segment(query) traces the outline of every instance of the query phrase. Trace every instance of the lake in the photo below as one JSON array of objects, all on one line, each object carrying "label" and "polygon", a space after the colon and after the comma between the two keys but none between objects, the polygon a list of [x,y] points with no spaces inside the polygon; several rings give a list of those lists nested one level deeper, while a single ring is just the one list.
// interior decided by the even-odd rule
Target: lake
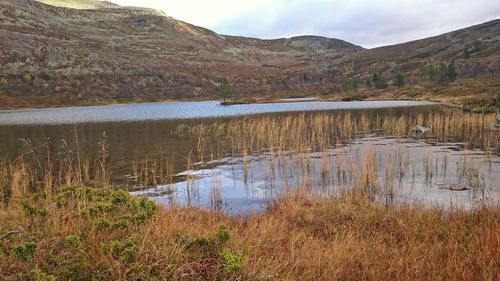
[{"label": "lake", "polygon": [[[323,102],[311,101],[222,106],[216,101],[201,102],[177,102],[18,110],[0,111],[0,156],[12,159],[26,151],[24,139],[29,141],[42,158],[50,151],[51,155],[59,156],[77,153],[93,164],[98,156],[99,145],[105,140],[111,180],[116,184],[134,190],[134,195],[147,194],[160,203],[169,204],[174,203],[220,209],[232,213],[247,213],[261,210],[266,202],[288,189],[306,185],[315,187],[309,191],[335,194],[341,187],[355,184],[355,178],[348,179],[341,185],[331,176],[328,182],[321,181],[321,167],[326,161],[332,170],[337,169],[338,155],[344,155],[343,159],[350,162],[353,170],[358,170],[367,147],[374,147],[380,181],[385,181],[384,166],[385,162],[380,159],[400,148],[411,159],[406,176],[399,179],[398,195],[394,202],[427,201],[440,204],[453,203],[470,206],[471,192],[443,190],[438,187],[444,184],[466,183],[467,177],[455,171],[459,169],[457,163],[471,159],[478,162],[478,166],[488,198],[498,198],[499,167],[500,161],[496,155],[488,157],[488,166],[481,161],[486,158],[481,150],[463,148],[460,138],[444,143],[436,142],[433,137],[405,137],[397,141],[379,132],[373,131],[350,137],[337,148],[330,147],[320,151],[311,151],[305,156],[292,151],[285,151],[288,156],[275,159],[269,151],[261,152],[249,151],[244,161],[235,149],[235,145],[227,142],[222,144],[211,136],[207,136],[200,149],[200,138],[190,134],[179,134],[179,128],[196,126],[200,124],[225,124],[233,120],[255,120],[266,117],[273,118],[292,116],[346,115],[371,119],[422,115],[449,112],[448,108],[428,102],[392,101]],[[141,165],[151,165],[145,170],[150,170],[167,162],[173,175],[170,183],[159,182],[155,185],[138,183],[136,174]],[[424,153],[429,153],[436,156],[435,175],[429,182],[425,180]],[[308,172],[309,182],[300,179],[298,156],[307,159],[312,167]],[[444,153],[452,168],[439,169]],[[243,180],[243,174],[251,173],[251,180]],[[268,170],[281,171],[270,176]]]},{"label": "lake", "polygon": [[251,104],[226,106],[221,105],[216,101],[206,101],[204,102],[175,102],[131,104],[79,107],[32,109],[22,110],[6,110],[0,111],[0,125],[50,125],[92,123],[136,121],[157,120],[168,120],[231,117],[260,114],[286,112],[302,112],[309,111],[362,109],[395,108],[429,105],[434,104],[427,102],[405,101],[368,101],[346,102],[321,102],[317,101]]}]

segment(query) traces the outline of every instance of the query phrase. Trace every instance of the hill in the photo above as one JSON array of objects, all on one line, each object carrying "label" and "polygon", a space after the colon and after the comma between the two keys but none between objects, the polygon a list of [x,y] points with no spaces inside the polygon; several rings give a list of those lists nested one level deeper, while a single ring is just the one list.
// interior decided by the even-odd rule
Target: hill
[{"label": "hill", "polygon": [[[402,75],[405,85],[447,84],[454,81],[442,81],[441,64],[453,64],[459,79],[485,79],[497,81],[500,62],[500,19],[481,25],[418,41],[368,50],[342,40],[311,36],[266,40],[224,35],[168,17],[161,11],[132,7],[122,7],[109,2],[89,0],[42,0],[3,0],[0,4],[0,59],[2,66],[0,70],[0,104],[1,108],[40,105],[49,106],[74,104],[107,103],[115,101],[147,101],[173,99],[201,99],[214,98],[220,77],[226,77],[238,98],[286,95],[372,96],[393,86],[393,76]],[[372,82],[374,74],[384,76],[384,83]],[[430,65],[435,66],[437,78],[431,76]]]}]

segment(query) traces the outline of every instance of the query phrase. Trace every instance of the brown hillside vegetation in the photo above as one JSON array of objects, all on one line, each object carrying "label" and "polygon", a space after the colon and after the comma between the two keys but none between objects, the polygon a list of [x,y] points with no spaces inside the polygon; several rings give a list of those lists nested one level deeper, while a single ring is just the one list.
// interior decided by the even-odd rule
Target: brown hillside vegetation
[{"label": "brown hillside vegetation", "polygon": [[[267,40],[223,35],[173,19],[158,11],[140,8],[122,7],[110,3],[87,0],[71,1],[46,0],[50,5],[31,0],[3,0],[0,4],[0,100],[0,107],[44,106],[163,100],[172,99],[206,99],[214,97],[219,79],[226,76],[237,98],[316,95],[337,96],[364,96],[359,92],[368,92],[375,98],[385,96],[379,91],[395,93],[402,86],[418,89],[423,88],[419,97],[424,97],[434,88],[446,88],[449,83],[459,83],[464,79],[481,79],[489,86],[485,92],[475,89],[455,92],[447,95],[453,97],[485,95],[489,101],[498,88],[500,20],[496,20],[472,27],[431,38],[397,45],[367,50],[345,41],[314,36],[305,36],[285,39]],[[380,74],[377,81],[373,81],[373,74]]]}]

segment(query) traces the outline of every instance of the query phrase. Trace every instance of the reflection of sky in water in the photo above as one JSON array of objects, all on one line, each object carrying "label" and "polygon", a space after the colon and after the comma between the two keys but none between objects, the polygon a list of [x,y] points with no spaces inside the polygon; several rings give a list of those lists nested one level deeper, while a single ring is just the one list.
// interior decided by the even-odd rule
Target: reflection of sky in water
[{"label": "reflection of sky in water", "polygon": [[[160,160],[166,156],[175,158],[175,174],[184,171],[187,165],[186,156],[192,151],[197,150],[197,137],[175,135],[176,130],[179,125],[187,125],[223,123],[233,119],[224,117],[218,118],[146,120],[139,121],[146,116],[153,116],[157,111],[162,116],[175,116],[175,112],[199,116],[206,116],[218,110],[222,112],[229,110],[244,114],[252,108],[264,106],[260,105],[219,106],[216,102],[204,102],[192,103],[163,103],[76,108],[41,109],[31,110],[0,111],[0,124],[7,122],[16,122],[20,123],[35,119],[34,124],[6,125],[0,125],[0,157],[14,158],[24,151],[20,139],[30,139],[43,155],[44,149],[43,144],[50,140],[54,149],[54,154],[65,153],[65,146],[61,140],[66,141],[72,149],[76,147],[76,132],[78,134],[80,154],[91,159],[96,153],[98,143],[105,131],[109,145],[110,161],[112,180],[122,185],[125,175],[131,172],[131,164],[134,160],[149,159]],[[296,116],[300,114],[311,116],[317,114],[343,114],[348,113],[355,117],[362,114],[370,118],[377,116],[387,117],[405,115],[412,116],[447,111],[443,106],[434,105],[402,107],[322,111],[266,113],[265,116]],[[351,107],[375,107],[383,105],[393,106],[415,104],[411,102],[347,102],[342,104],[336,103],[321,103],[322,106]],[[40,125],[41,121],[49,119],[50,123],[56,123],[61,120],[60,111],[65,116],[71,115],[77,123],[87,120],[78,118],[78,114],[96,119],[95,123],[60,124]],[[291,103],[289,104],[271,104],[259,109],[285,109],[291,107],[314,110],[317,103]],[[112,116],[115,120],[124,116],[113,114],[117,111],[123,111],[128,121],[116,121],[104,122],[107,117]],[[205,155],[209,156],[211,152],[207,145]],[[222,147],[223,151],[231,151],[231,147]],[[151,107],[157,109],[150,112]],[[238,118],[251,118],[246,116]]]},{"label": "reflection of sky in water", "polygon": [[314,111],[344,109],[369,109],[399,107],[404,107],[434,104],[429,102],[417,101],[366,101],[344,102],[294,102],[221,106],[217,101],[207,101],[205,102],[181,102],[159,103],[132,104],[82,107],[51,108],[41,109],[7,110],[0,111],[0,125],[34,125],[88,123],[128,121],[159,120],[206,118],[239,116],[256,114],[301,111]]},{"label": "reflection of sky in water", "polygon": [[[249,156],[247,162],[247,180],[245,184],[242,159],[224,159],[219,166],[212,169],[202,169],[183,173],[182,175],[191,175],[191,180],[136,193],[132,194],[149,194],[156,202],[167,204],[174,202],[184,206],[190,202],[191,205],[209,208],[220,208],[229,213],[247,213],[262,210],[268,200],[274,198],[283,191],[308,186],[310,192],[335,195],[342,189],[354,186],[354,181],[348,177],[345,183],[340,183],[337,177],[338,168],[336,158],[341,157],[341,169],[348,171],[352,162],[358,175],[361,160],[369,148],[374,152],[377,169],[379,187],[385,186],[386,167],[396,167],[394,183],[395,191],[394,202],[412,202],[450,206],[461,206],[469,208],[480,200],[497,203],[500,195],[500,157],[494,155],[489,162],[481,151],[459,150],[457,144],[437,145],[417,140],[403,139],[400,143],[396,140],[379,137],[358,139],[341,148],[328,150],[326,154],[319,152],[306,155],[288,154],[283,157],[269,154]],[[444,184],[460,184],[470,187],[465,170],[475,168],[479,171],[479,183],[484,186],[484,197],[482,192],[445,190],[438,187]],[[432,179],[426,180],[424,165],[426,158],[432,169]],[[321,178],[321,162],[328,163],[329,176]],[[397,178],[399,162],[403,163],[403,177]],[[173,193],[167,195],[155,194],[166,189],[173,190]],[[379,200],[384,203],[385,195],[379,194]],[[307,173],[306,165],[310,165],[309,176],[303,177]]]}]

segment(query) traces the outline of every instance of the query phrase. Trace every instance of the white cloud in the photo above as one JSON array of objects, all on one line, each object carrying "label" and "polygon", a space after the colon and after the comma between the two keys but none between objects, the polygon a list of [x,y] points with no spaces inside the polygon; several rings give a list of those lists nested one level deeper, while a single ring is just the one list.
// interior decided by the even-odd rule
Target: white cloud
[{"label": "white cloud", "polygon": [[310,34],[338,38],[368,47],[372,47],[403,42],[432,36],[494,19],[500,18],[500,1],[496,0],[390,0],[229,0],[195,0],[110,0],[121,5],[144,6],[163,10],[166,14],[187,22],[208,28],[223,34],[237,35],[264,38],[276,38]]}]

